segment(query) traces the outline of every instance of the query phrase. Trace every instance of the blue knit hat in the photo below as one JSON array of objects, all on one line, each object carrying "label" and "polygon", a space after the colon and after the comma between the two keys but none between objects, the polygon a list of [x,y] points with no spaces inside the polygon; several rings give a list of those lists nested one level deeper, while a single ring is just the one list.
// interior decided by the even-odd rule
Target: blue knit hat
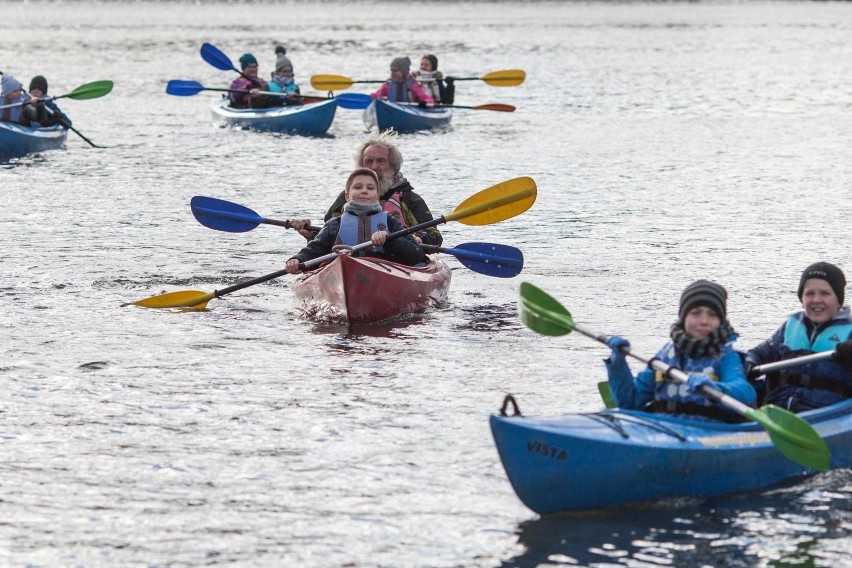
[{"label": "blue knit hat", "polygon": [[258,63],[257,59],[250,53],[245,53],[238,59],[241,65],[241,69],[244,70],[251,64],[257,65]]}]

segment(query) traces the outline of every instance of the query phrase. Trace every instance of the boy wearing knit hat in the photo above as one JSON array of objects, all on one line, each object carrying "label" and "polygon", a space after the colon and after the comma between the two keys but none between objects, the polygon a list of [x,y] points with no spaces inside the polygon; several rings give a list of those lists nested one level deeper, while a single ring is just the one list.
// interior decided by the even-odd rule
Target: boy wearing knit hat
[{"label": "boy wearing knit hat", "polygon": [[757,376],[749,376],[763,393],[765,402],[797,412],[830,405],[852,396],[852,316],[848,307],[844,306],[846,279],[840,268],[827,262],[817,262],[807,267],[801,274],[797,291],[803,310],[790,315],[781,327],[768,339],[747,353],[746,362],[749,367],[791,359],[818,352],[833,352],[833,359],[797,365],[792,363],[788,368],[768,375],[762,380]]},{"label": "boy wearing knit hat", "polygon": [[72,124],[71,120],[62,112],[53,100],[47,98],[48,92],[48,84],[46,78],[40,75],[36,75],[31,80],[29,85],[30,105],[34,108],[33,125],[38,125],[42,127],[48,127],[56,125],[60,125],[66,128],[70,128]]},{"label": "boy wearing knit hat", "polygon": [[394,58],[390,66],[390,77],[378,90],[371,94],[371,98],[376,99],[380,98],[393,102],[405,104],[410,103],[416,103],[420,106],[435,107],[435,101],[412,76],[410,72],[411,60],[407,56]]},{"label": "boy wearing knit hat", "polygon": [[741,358],[732,346],[737,337],[726,316],[727,291],[719,284],[705,280],[699,280],[687,286],[681,295],[678,312],[678,320],[671,326],[670,341],[656,354],[655,358],[688,374],[688,382],[684,384],[668,380],[666,376],[649,368],[644,369],[634,378],[625,358],[630,343],[622,337],[612,336],[606,341],[611,350],[610,358],[605,360],[611,392],[619,408],[672,414],[697,420],[731,422],[741,421],[739,417],[724,407],[717,406],[702,393],[702,386],[708,386],[750,406],[756,401],[755,391],[747,381]]}]

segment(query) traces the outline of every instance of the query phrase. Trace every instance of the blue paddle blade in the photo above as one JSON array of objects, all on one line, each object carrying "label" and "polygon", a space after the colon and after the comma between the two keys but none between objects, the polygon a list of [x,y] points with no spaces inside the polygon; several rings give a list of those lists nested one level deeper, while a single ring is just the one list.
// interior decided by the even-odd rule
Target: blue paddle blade
[{"label": "blue paddle blade", "polygon": [[212,229],[228,232],[249,232],[266,220],[250,209],[246,207],[220,199],[200,196],[196,196],[191,199],[191,210],[196,219],[203,225]]},{"label": "blue paddle blade", "polygon": [[368,94],[350,93],[341,93],[335,97],[338,102],[338,106],[345,109],[349,109],[362,110],[367,108],[372,101],[372,99]]},{"label": "blue paddle blade", "polygon": [[193,96],[204,90],[204,86],[199,83],[194,81],[171,80],[167,83],[166,92],[168,94],[178,96]]},{"label": "blue paddle blade", "polygon": [[200,49],[201,56],[205,61],[218,69],[226,71],[236,70],[230,59],[221,51],[210,43],[203,43]]},{"label": "blue paddle blade", "polygon": [[489,243],[465,243],[453,248],[444,248],[443,252],[454,255],[466,267],[479,273],[494,277],[509,278],[516,276],[522,271],[524,263],[523,253],[517,248],[505,245]]}]

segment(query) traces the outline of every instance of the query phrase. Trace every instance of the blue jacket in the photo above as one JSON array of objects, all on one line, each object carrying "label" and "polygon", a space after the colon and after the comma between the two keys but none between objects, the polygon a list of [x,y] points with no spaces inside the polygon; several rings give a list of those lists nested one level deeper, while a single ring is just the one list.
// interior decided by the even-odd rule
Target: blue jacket
[{"label": "blue jacket", "polygon": [[[639,410],[645,410],[648,405],[654,401],[669,401],[701,407],[710,407],[714,404],[701,394],[688,392],[686,384],[669,381],[661,374],[649,368],[643,370],[634,378],[626,362],[615,364],[608,358],[606,362],[609,381],[613,396],[619,408]],[[678,354],[670,341],[656,354],[656,358],[685,372],[703,374],[712,379],[717,390],[734,398],[746,405],[753,406],[756,399],[755,391],[747,381],[740,355],[732,347],[737,335],[733,335],[725,345],[719,358],[713,359],[708,358],[694,359],[682,354]],[[737,415],[718,406],[726,420],[736,421]],[[704,416],[681,414],[695,419],[706,420]]]},{"label": "blue jacket", "polygon": [[[818,325],[808,319],[803,311],[795,313],[768,339],[746,353],[746,364],[759,365],[788,359],[818,351],[830,350],[839,343],[852,337],[852,316],[848,307],[844,307],[829,321]],[[756,389],[765,392],[764,402],[797,412],[830,405],[846,399],[842,393],[827,389],[803,385],[808,382],[820,381],[852,388],[852,373],[840,365],[829,360],[790,368],[756,383]]]}]

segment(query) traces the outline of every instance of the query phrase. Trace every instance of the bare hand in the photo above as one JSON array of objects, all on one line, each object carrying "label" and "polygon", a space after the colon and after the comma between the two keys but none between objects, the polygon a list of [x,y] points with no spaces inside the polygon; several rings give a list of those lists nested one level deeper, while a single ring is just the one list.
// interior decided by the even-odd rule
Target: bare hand
[{"label": "bare hand", "polygon": [[422,240],[419,236],[415,235],[413,237],[415,241],[419,244],[422,244]]},{"label": "bare hand", "polygon": [[289,259],[285,265],[285,268],[288,274],[296,274],[300,272],[299,267],[300,263],[298,259]]},{"label": "bare hand", "polygon": [[373,233],[371,237],[371,241],[374,246],[380,246],[384,245],[387,239],[387,231],[378,231]]}]

